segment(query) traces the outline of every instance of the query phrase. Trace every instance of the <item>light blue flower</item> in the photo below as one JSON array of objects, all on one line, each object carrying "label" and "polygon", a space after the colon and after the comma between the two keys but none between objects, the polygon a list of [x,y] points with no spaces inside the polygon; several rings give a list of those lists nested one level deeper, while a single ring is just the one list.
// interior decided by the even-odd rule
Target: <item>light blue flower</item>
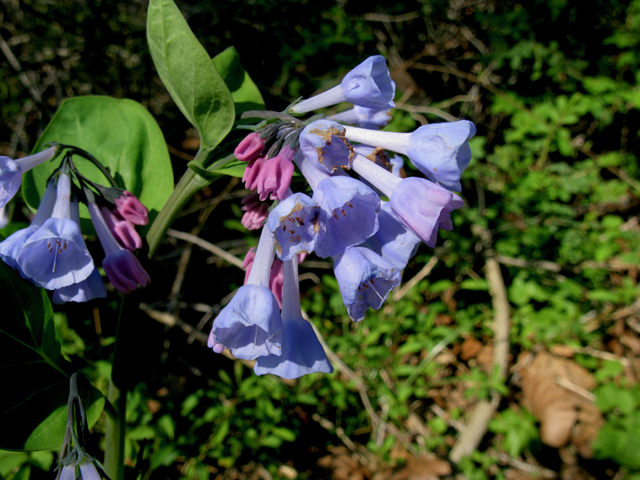
[{"label": "light blue flower", "polygon": [[55,290],[53,296],[53,303],[60,304],[67,302],[73,302],[82,303],[97,298],[106,298],[106,290],[101,276],[97,268],[94,268],[90,275],[83,281]]},{"label": "light blue flower", "polygon": [[5,156],[0,156],[0,207],[4,206],[16,193],[20,187],[23,173],[42,163],[55,157],[59,147],[54,145],[48,149],[33,155],[14,160]]},{"label": "light blue flower", "polygon": [[350,169],[350,159],[354,155],[353,148],[348,140],[344,136],[345,127],[336,122],[324,119],[313,122],[305,127],[300,135],[300,149],[306,160],[310,162],[315,168],[325,171],[330,174],[341,168]]},{"label": "light blue flower", "polygon": [[360,247],[352,247],[347,249],[343,255],[334,256],[334,271],[345,306],[351,319],[356,322],[363,319],[368,308],[379,309],[391,290],[401,282],[400,270],[369,249]]},{"label": "light blue flower", "polygon": [[347,74],[339,85],[327,91],[296,104],[290,108],[290,113],[304,113],[346,101],[358,106],[376,109],[384,109],[394,107],[395,84],[391,78],[384,57],[378,55],[371,56]]},{"label": "light blue flower", "polygon": [[277,254],[282,261],[290,260],[295,255],[301,253],[308,253],[314,250],[320,228],[319,223],[320,206],[308,196],[302,193],[297,193],[290,196],[276,206],[269,215],[267,221],[267,228],[274,234]]},{"label": "light blue flower", "polygon": [[293,379],[307,374],[319,372],[332,373],[333,369],[311,324],[302,318],[298,281],[297,266],[296,257],[283,263],[284,277],[282,316],[283,329],[282,350],[281,355],[271,355],[258,357],[253,371],[258,375],[273,374],[288,379]]},{"label": "light blue flower", "polygon": [[383,202],[381,208],[378,218],[380,227],[376,233],[367,240],[367,245],[385,260],[400,270],[404,269],[417,250],[421,240],[412,230],[405,226],[399,218],[394,213],[389,202]]},{"label": "light blue flower", "polygon": [[380,109],[368,108],[359,106],[355,106],[354,108],[339,113],[326,118],[337,122],[341,122],[349,124],[353,124],[359,127],[369,129],[378,130],[386,126],[391,121],[392,117],[391,108]]}]

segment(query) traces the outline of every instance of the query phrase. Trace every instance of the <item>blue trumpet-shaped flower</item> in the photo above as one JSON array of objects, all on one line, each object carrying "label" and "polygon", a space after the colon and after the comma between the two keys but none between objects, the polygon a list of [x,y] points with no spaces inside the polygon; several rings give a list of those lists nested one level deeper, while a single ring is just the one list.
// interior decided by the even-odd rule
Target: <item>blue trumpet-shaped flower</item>
[{"label": "blue trumpet-shaped flower", "polygon": [[5,156],[0,156],[0,207],[4,206],[15,195],[21,184],[22,176],[25,172],[44,162],[53,158],[58,151],[58,147],[54,146],[46,150],[30,156],[14,160]]},{"label": "blue trumpet-shaped flower", "polygon": [[377,109],[356,106],[353,108],[328,117],[329,120],[355,125],[362,128],[378,130],[386,126],[392,119],[391,108]]},{"label": "blue trumpet-shaped flower", "polygon": [[82,303],[97,298],[104,298],[107,296],[103,280],[97,268],[94,268],[90,275],[83,281],[55,290],[52,298],[54,303],[59,304],[70,302]]},{"label": "blue trumpet-shaped flower", "polygon": [[50,181],[46,188],[37,211],[29,227],[19,230],[0,243],[0,256],[5,263],[17,270],[24,276],[17,262],[17,259],[25,243],[52,214],[56,196],[56,186],[55,181]]},{"label": "blue trumpet-shaped flower", "polygon": [[290,108],[291,113],[304,113],[346,101],[359,106],[376,109],[384,109],[394,107],[395,84],[391,78],[384,57],[378,55],[371,56],[347,74],[339,85],[325,92],[298,103]]},{"label": "blue trumpet-shaped flower", "polygon": [[345,253],[334,257],[334,271],[348,314],[353,321],[359,321],[363,319],[368,308],[379,309],[391,290],[401,282],[400,270],[369,249],[360,247],[352,247],[347,249]]},{"label": "blue trumpet-shaped flower", "polygon": [[334,173],[337,169],[341,168],[350,169],[350,160],[354,153],[353,148],[348,140],[344,136],[345,127],[339,123],[329,120],[323,119],[314,122],[305,127],[300,135],[300,149],[306,160],[310,162],[314,167],[329,173]]},{"label": "blue trumpet-shaped flower", "polygon": [[383,202],[378,219],[380,227],[376,233],[367,240],[367,245],[385,260],[400,270],[404,269],[409,261],[415,253],[422,239],[401,222],[401,221],[394,213],[389,202]]},{"label": "blue trumpet-shaped flower", "polygon": [[307,374],[319,372],[332,373],[333,369],[311,324],[302,318],[298,283],[297,264],[296,257],[283,263],[284,277],[282,316],[283,330],[282,350],[281,355],[271,355],[258,357],[253,371],[258,375],[273,374],[290,380]]},{"label": "blue trumpet-shaped flower", "polygon": [[61,172],[58,179],[57,196],[51,218],[45,221],[29,238],[24,244],[17,259],[18,264],[23,273],[37,284],[47,289],[53,290],[68,286],[86,279],[94,269],[94,264],[91,256],[87,249],[78,224],[71,217],[71,181],[69,175]]},{"label": "blue trumpet-shaped flower", "polygon": [[269,288],[270,272],[274,257],[274,240],[268,228],[264,227],[249,277],[246,284],[240,288],[228,305],[223,309],[213,323],[209,345],[217,352],[221,351],[221,347],[227,347],[236,358],[251,360],[261,356],[281,354],[283,331],[282,321],[277,300]]},{"label": "blue trumpet-shaped flower", "polygon": [[295,255],[301,253],[308,253],[314,250],[320,228],[318,219],[321,208],[308,195],[297,193],[290,196],[276,206],[269,215],[267,222],[267,226],[274,236],[277,254],[283,261],[290,260]]},{"label": "blue trumpet-shaped flower", "polygon": [[470,162],[471,152],[468,142],[476,133],[476,128],[474,124],[466,120],[426,125],[411,133],[380,132],[354,127],[346,127],[345,134],[349,140],[387,149],[408,156],[412,163],[431,180],[439,182],[446,188],[453,191],[461,191],[460,176]]}]

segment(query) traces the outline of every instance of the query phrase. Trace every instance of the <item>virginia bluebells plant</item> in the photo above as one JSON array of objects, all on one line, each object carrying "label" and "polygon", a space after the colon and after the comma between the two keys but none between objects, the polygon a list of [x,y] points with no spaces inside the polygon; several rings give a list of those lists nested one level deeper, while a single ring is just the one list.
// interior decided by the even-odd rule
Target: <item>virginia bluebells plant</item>
[{"label": "virginia bluebells plant", "polygon": [[[54,303],[75,302],[84,302],[95,298],[106,297],[106,291],[103,281],[83,238],[80,228],[79,202],[85,203],[89,210],[96,230],[105,250],[106,256],[102,264],[108,278],[117,290],[128,293],[149,283],[150,278],[132,252],[142,247],[142,241],[134,225],[145,225],[148,221],[148,211],[133,194],[118,187],[106,168],[90,154],[76,147],[57,144],[42,152],[16,161],[0,156],[0,198],[5,202],[15,194],[21,182],[22,173],[65,152],[59,167],[50,176],[38,209],[29,227],[18,231],[0,243],[0,256],[5,263],[17,270],[25,278],[46,289],[54,291],[53,298]],[[74,154],[87,159],[99,168],[112,185],[107,187],[90,181],[79,172],[73,161]]]},{"label": "virginia bluebells plant", "polygon": [[[470,163],[471,154],[468,142],[476,132],[474,124],[466,120],[425,125],[410,134],[378,131],[389,123],[394,105],[395,86],[382,56],[372,56],[348,73],[338,86],[316,96],[293,104],[285,113],[256,111],[243,113],[243,118],[262,119],[235,149],[236,159],[247,163],[243,179],[246,188],[254,192],[243,200],[243,224],[249,229],[263,228],[257,252],[248,254],[244,265],[251,268],[242,287],[214,321],[208,345],[218,354],[227,347],[235,357],[256,360],[254,371],[259,375],[270,373],[287,379],[315,372],[331,373],[333,369],[311,324],[304,320],[300,310],[297,265],[309,253],[331,259],[347,313],[354,322],[364,320],[368,308],[379,309],[390,293],[400,283],[401,273],[422,242],[435,248],[439,229],[452,230],[451,212],[465,204],[457,193],[461,190],[460,176]],[[352,108],[325,118],[319,113],[303,121],[300,115],[344,102],[353,103]],[[405,156],[424,176],[404,177],[403,157],[389,158],[386,150]],[[295,166],[306,183],[303,191],[291,185]],[[269,199],[277,201],[271,206],[259,203]]]}]

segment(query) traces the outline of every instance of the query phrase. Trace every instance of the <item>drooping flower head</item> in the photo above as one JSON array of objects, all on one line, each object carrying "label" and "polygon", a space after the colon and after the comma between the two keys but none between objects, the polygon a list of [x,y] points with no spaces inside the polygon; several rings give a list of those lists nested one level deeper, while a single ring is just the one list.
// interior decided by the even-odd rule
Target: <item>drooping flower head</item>
[{"label": "drooping flower head", "polygon": [[213,324],[211,332],[211,344],[216,352],[216,345],[220,345],[229,349],[236,358],[251,360],[263,355],[280,355],[282,343],[282,321],[280,315],[278,302],[269,288],[269,280],[274,254],[274,239],[267,228],[263,228],[259,245],[255,255],[251,271],[246,284],[241,287],[229,303],[216,318]]},{"label": "drooping flower head", "polygon": [[117,212],[122,218],[136,225],[148,225],[148,210],[135,195],[128,191],[124,191],[123,194],[114,200]]},{"label": "drooping flower head", "polygon": [[[91,256],[87,249],[78,224],[71,217],[72,206],[71,199],[71,180],[68,173],[60,172],[58,179],[56,199],[51,218],[47,219],[29,238],[24,244],[17,259],[21,272],[37,284],[47,289],[52,290],[68,286],[86,279],[94,269],[94,264]],[[73,201],[73,209],[77,208],[77,200]]]},{"label": "drooping flower head", "polygon": [[249,230],[256,230],[262,228],[263,224],[266,220],[269,213],[269,206],[266,202],[261,202],[258,194],[249,194],[242,199],[242,211],[244,211],[241,221],[242,225]]},{"label": "drooping flower head", "polygon": [[360,247],[352,247],[347,249],[345,253],[334,257],[334,271],[348,314],[353,321],[359,321],[363,319],[368,308],[379,309],[391,290],[400,283],[400,270],[369,249]]},{"label": "drooping flower head", "polygon": [[302,318],[298,283],[297,264],[297,258],[283,262],[284,276],[283,303],[282,310],[283,336],[281,355],[259,356],[254,367],[254,371],[257,375],[272,374],[288,379],[292,379],[315,372],[332,373],[333,368],[310,323]]},{"label": "drooping flower head", "polygon": [[135,229],[134,225],[128,220],[122,217],[117,209],[113,211],[104,206],[100,208],[103,217],[109,229],[120,245],[124,248],[132,252],[138,249],[142,248],[143,243],[140,236]]},{"label": "drooping flower head", "polygon": [[4,206],[16,193],[20,187],[23,174],[27,171],[46,161],[55,157],[59,150],[59,146],[53,146],[39,153],[15,160],[5,156],[0,156],[0,207]]},{"label": "drooping flower head", "polygon": [[359,106],[376,109],[384,109],[394,107],[395,84],[391,78],[384,57],[377,55],[368,58],[348,73],[339,85],[323,93],[310,98],[294,105],[290,108],[290,112],[299,114],[309,112],[321,108],[337,104],[346,101]]}]

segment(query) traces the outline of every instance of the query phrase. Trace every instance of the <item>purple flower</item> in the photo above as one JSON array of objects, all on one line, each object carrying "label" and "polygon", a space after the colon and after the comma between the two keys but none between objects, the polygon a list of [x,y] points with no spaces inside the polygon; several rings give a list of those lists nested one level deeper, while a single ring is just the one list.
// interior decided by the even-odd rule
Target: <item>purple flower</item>
[{"label": "purple flower", "polygon": [[353,108],[328,117],[329,120],[351,124],[354,124],[359,127],[369,129],[378,130],[386,126],[392,119],[391,108],[377,109],[356,106]]},{"label": "purple flower", "polygon": [[347,249],[343,255],[334,256],[334,271],[348,314],[353,321],[359,321],[363,319],[368,308],[379,309],[391,290],[401,282],[400,270],[369,249],[360,247],[352,247]]},{"label": "purple flower", "polygon": [[379,132],[353,127],[346,127],[345,135],[350,140],[387,149],[408,156],[412,163],[431,180],[439,182],[446,188],[453,191],[461,191],[460,176],[470,162],[471,153],[468,141],[476,134],[476,128],[474,124],[466,120],[454,122],[433,124],[422,126],[412,133]]},{"label": "purple flower", "polygon": [[249,230],[256,230],[262,228],[263,224],[266,220],[269,213],[269,206],[267,203],[261,202],[258,194],[249,194],[242,199],[242,210],[244,213],[241,220],[242,225]]},{"label": "purple flower", "polygon": [[422,239],[428,246],[435,247],[439,227],[450,231],[453,227],[450,217],[451,211],[460,207],[464,204],[460,197],[442,187],[422,178],[413,177],[404,179],[396,176],[363,157],[357,154],[353,161],[353,169],[390,198],[391,209],[400,221]]},{"label": "purple flower", "polygon": [[150,277],[133,253],[122,248],[111,232],[96,203],[92,192],[85,187],[84,191],[87,198],[87,206],[95,229],[102,246],[105,252],[105,257],[102,263],[104,269],[107,276],[115,288],[125,293],[129,293],[140,286],[145,287],[150,281]]},{"label": "purple flower", "polygon": [[53,296],[53,303],[60,304],[67,302],[86,302],[95,298],[106,298],[106,290],[103,281],[97,268],[94,268],[90,275],[83,281],[55,290]]},{"label": "purple flower", "polygon": [[136,225],[144,225],[148,224],[148,210],[135,195],[128,191],[125,191],[119,198],[115,199],[116,208],[121,217]]},{"label": "purple flower", "polygon": [[333,121],[327,120],[318,120],[305,127],[300,135],[300,149],[306,160],[310,162],[314,167],[329,173],[334,173],[337,169],[342,168],[349,169],[351,157],[354,155],[353,148],[348,140],[344,136],[345,127]]},{"label": "purple flower", "polygon": [[278,155],[265,161],[261,166],[257,177],[255,181],[255,189],[260,196],[260,200],[264,201],[271,193],[271,200],[282,200],[289,187],[294,170],[292,159],[296,151],[288,146],[284,146]]},{"label": "purple flower", "polygon": [[265,147],[265,140],[260,137],[260,134],[253,132],[243,139],[234,150],[234,154],[237,159],[241,161],[247,161],[255,160],[261,154]]},{"label": "purple flower", "polygon": [[321,229],[315,248],[315,253],[323,258],[341,254],[350,246],[358,245],[375,233],[379,229],[378,218],[378,213],[380,209],[380,198],[373,190],[361,182],[348,176],[329,177],[319,183],[312,198],[321,208],[319,219]]},{"label": "purple flower", "polygon": [[282,309],[283,338],[281,355],[271,355],[258,357],[253,371],[258,375],[273,374],[290,380],[308,374],[317,372],[332,373],[333,369],[311,324],[302,318],[299,293],[297,267],[297,258],[284,262],[284,301]]},{"label": "purple flower", "polygon": [[57,195],[51,218],[47,219],[29,238],[24,244],[16,260],[22,272],[35,283],[49,290],[53,290],[68,286],[86,279],[94,269],[94,264],[91,256],[87,249],[78,224],[72,217],[72,209],[77,213],[78,205],[77,201],[70,202],[71,188],[71,181],[68,174],[62,173],[58,176]]},{"label": "purple flower", "polygon": [[0,207],[4,206],[16,193],[20,187],[23,173],[50,159],[54,158],[58,151],[59,146],[53,146],[48,149],[33,155],[14,160],[5,156],[0,156]]},{"label": "purple flower", "polygon": [[13,234],[0,243],[0,256],[5,263],[20,272],[24,276],[17,262],[17,259],[24,244],[52,214],[56,196],[56,186],[55,181],[50,181],[47,186],[42,198],[38,209],[29,227],[18,231]]},{"label": "purple flower", "polygon": [[296,104],[290,108],[290,113],[304,113],[346,101],[359,106],[376,109],[384,109],[394,107],[395,84],[391,78],[384,57],[378,55],[370,57],[347,74],[339,85],[323,93]]},{"label": "purple flower", "polygon": [[381,208],[378,219],[380,227],[376,233],[367,240],[367,245],[376,253],[399,270],[404,269],[409,261],[415,253],[422,239],[404,224],[394,213],[389,202],[383,202]]},{"label": "purple flower", "polygon": [[117,209],[112,211],[103,206],[100,209],[104,219],[110,231],[122,247],[132,252],[142,247],[142,239],[135,229],[134,225],[129,221],[125,219],[119,214]]},{"label": "purple flower", "polygon": [[278,302],[268,286],[274,254],[274,239],[267,228],[263,228],[261,237],[248,280],[246,285],[242,286],[230,302],[220,313],[213,323],[211,334],[211,344],[214,351],[220,350],[219,346],[229,348],[232,354],[237,358],[251,360],[263,355],[280,355],[283,335]]},{"label": "purple flower", "polygon": [[319,224],[320,206],[305,194],[297,193],[290,196],[276,206],[269,215],[266,225],[275,238],[276,251],[282,260],[289,260],[298,253],[309,252],[314,250],[320,228]]}]

